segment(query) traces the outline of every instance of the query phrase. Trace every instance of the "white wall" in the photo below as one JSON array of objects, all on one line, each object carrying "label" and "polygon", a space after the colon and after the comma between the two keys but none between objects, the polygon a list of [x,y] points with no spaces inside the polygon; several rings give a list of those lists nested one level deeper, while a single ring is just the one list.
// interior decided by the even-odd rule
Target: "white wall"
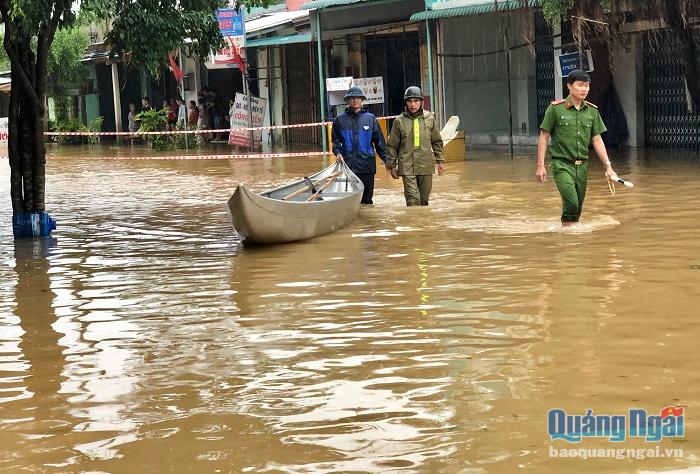
[{"label": "white wall", "polygon": [[625,115],[629,132],[628,146],[641,147],[645,146],[645,124],[644,105],[643,32],[626,36],[626,43],[616,42],[613,50],[616,72],[613,77],[615,89],[617,93]]}]

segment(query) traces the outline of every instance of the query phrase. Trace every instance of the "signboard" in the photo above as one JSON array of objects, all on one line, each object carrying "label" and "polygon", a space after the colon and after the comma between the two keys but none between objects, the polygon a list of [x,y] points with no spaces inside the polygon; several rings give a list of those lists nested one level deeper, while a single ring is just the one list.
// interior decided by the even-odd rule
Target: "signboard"
[{"label": "signboard", "polygon": [[328,95],[328,105],[332,107],[345,104],[344,97],[349,88],[353,86],[361,87],[367,99],[362,103],[367,104],[384,104],[384,98],[383,77],[362,78],[344,77],[338,77],[336,78],[326,78],[326,88]]},{"label": "signboard", "polygon": [[384,100],[383,77],[372,77],[370,78],[357,78],[353,80],[353,85],[361,88],[367,98],[364,102],[364,104],[384,104]]},{"label": "signboard", "polygon": [[216,10],[216,16],[220,30],[226,44],[226,46],[215,54],[213,61],[214,65],[225,65],[224,67],[235,65],[238,59],[244,57],[245,35],[245,31],[243,15],[232,8]]},{"label": "signboard", "polygon": [[338,77],[334,78],[326,78],[326,88],[327,92],[342,92],[344,93],[351,87],[353,79],[352,77]]},{"label": "signboard", "polygon": [[[230,125],[232,129],[251,126],[255,127],[259,127],[263,125],[266,105],[266,99],[250,96],[250,106],[252,110],[252,120],[249,122],[248,97],[241,93],[236,93],[234,103],[230,113]],[[246,147],[250,146],[250,139],[251,131],[230,131],[229,140],[229,145],[237,145]],[[258,150],[262,150],[262,130],[256,130],[252,132],[253,136],[254,149]]]},{"label": "signboard", "polygon": [[583,70],[586,72],[591,72],[594,70],[592,58],[591,50],[585,50],[582,55],[583,65],[581,66],[579,62],[579,52],[562,54],[556,56],[557,72],[562,78],[568,76],[568,74],[577,69]]},{"label": "signboard", "polygon": [[0,157],[8,157],[8,117],[4,117],[0,119]]}]

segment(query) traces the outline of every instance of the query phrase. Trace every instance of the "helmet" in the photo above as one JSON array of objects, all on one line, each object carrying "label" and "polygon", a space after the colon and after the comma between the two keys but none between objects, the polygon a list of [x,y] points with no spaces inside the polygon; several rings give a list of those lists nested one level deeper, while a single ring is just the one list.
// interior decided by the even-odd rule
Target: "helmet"
[{"label": "helmet", "polygon": [[361,100],[366,100],[366,96],[365,96],[363,91],[360,87],[354,86],[348,90],[343,99],[346,100],[349,98],[354,97],[359,97],[363,99]]},{"label": "helmet", "polygon": [[407,99],[415,98],[423,100],[424,97],[420,88],[416,86],[411,86],[406,89],[406,90],[404,94],[404,100],[409,100]]}]

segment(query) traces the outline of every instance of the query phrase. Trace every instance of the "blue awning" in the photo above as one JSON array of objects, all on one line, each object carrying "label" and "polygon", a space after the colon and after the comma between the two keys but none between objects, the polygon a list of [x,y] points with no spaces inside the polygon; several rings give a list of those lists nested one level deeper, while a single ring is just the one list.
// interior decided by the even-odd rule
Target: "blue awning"
[{"label": "blue awning", "polygon": [[281,36],[258,38],[246,41],[245,48],[256,47],[271,46],[283,44],[289,44],[311,42],[312,38],[312,34],[308,33],[306,34],[301,34]]}]

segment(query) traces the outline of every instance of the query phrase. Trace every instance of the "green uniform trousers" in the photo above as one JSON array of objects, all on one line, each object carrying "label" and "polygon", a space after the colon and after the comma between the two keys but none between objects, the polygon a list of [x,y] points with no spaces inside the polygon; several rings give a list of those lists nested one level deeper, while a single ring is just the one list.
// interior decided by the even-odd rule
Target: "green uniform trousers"
[{"label": "green uniform trousers", "polygon": [[552,159],[551,163],[554,180],[562,199],[562,209],[561,222],[578,222],[580,217],[586,192],[588,168],[588,160],[581,160],[581,164],[577,165],[572,161],[565,159]]},{"label": "green uniform trousers", "polygon": [[407,206],[415,206],[419,205],[424,206],[428,205],[429,196],[432,188],[432,175],[421,175],[411,176],[403,175],[404,194]]}]

